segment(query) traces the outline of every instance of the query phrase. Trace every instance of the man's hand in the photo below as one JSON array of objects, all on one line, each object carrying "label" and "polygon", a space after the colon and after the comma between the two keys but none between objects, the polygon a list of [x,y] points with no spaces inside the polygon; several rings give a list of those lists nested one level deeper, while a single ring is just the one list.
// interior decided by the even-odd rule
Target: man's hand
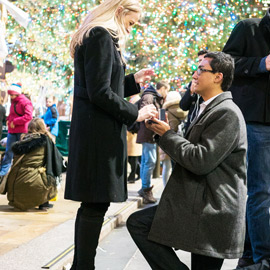
[{"label": "man's hand", "polygon": [[11,129],[12,128],[15,128],[15,126],[13,122],[13,120],[10,124]]},{"label": "man's hand", "polygon": [[266,68],[269,72],[270,70],[270,55],[268,55],[265,61],[266,65]]},{"label": "man's hand", "polygon": [[147,128],[151,130],[155,133],[161,136],[167,132],[169,129],[170,131],[170,127],[166,122],[158,120],[157,118],[152,118],[149,124],[149,120],[145,120],[145,124]]},{"label": "man's hand", "polygon": [[143,69],[134,74],[134,76],[136,83],[145,83],[147,81],[151,80],[151,77],[155,75],[154,70],[151,68],[147,68],[149,69]]},{"label": "man's hand", "polygon": [[190,95],[192,96],[195,92],[195,85],[196,85],[193,80],[190,87]]}]

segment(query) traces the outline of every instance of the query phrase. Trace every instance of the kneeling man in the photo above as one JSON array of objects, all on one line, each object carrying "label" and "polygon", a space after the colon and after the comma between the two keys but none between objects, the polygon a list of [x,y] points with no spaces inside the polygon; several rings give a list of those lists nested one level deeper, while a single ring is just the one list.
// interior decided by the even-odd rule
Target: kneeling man
[{"label": "kneeling man", "polygon": [[206,54],[193,76],[193,81],[196,93],[202,96],[204,101],[200,106],[200,110],[197,117],[191,124],[184,138],[172,131],[167,123],[154,118],[152,124],[146,124],[148,128],[156,133],[156,140],[160,146],[176,163],[168,183],[162,195],[159,205],[132,214],[127,221],[127,227],[132,237],[153,270],[185,270],[189,268],[179,260],[173,249],[179,249],[191,252],[192,270],[216,270],[221,269],[224,259],[238,258],[242,255],[245,236],[246,171],[246,155],[247,143],[245,122],[241,112],[232,100],[231,92],[226,92],[231,84],[234,72],[234,65],[232,57],[222,52],[211,52]]}]

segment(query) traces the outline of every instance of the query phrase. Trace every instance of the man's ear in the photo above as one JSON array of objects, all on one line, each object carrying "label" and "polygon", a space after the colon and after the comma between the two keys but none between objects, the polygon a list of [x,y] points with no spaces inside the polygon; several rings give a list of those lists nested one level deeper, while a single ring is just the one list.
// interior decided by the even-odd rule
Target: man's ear
[{"label": "man's ear", "polygon": [[221,72],[215,74],[215,76],[216,76],[214,81],[217,83],[220,83],[221,84],[223,80],[223,73],[219,73]]}]

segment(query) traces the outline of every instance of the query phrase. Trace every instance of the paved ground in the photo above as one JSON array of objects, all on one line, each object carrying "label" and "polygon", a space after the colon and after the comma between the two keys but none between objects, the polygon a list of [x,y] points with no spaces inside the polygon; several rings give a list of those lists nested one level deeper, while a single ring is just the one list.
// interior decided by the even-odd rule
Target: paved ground
[{"label": "paved ground", "polygon": [[[59,270],[72,261],[73,249],[73,233],[75,216],[79,203],[65,200],[63,199],[64,181],[62,187],[59,191],[59,200],[53,203],[55,207],[46,212],[35,209],[24,212],[15,211],[12,207],[8,206],[6,196],[0,194],[0,269],[11,270],[36,270],[41,269],[46,266],[46,269]],[[137,195],[137,190],[140,189],[140,180],[133,184],[128,184],[129,196],[129,200],[124,203],[111,205],[106,216],[102,232],[100,244],[97,251],[96,266],[96,270],[146,270],[150,269],[148,265],[129,236],[125,226],[125,220],[132,212],[142,205],[141,200]],[[157,197],[161,195],[163,188],[161,179],[152,179],[155,186],[154,192]],[[179,257],[190,267],[190,257],[189,253],[183,252],[178,252]],[[225,270],[233,269],[236,264],[236,260],[226,260],[222,269]]]}]

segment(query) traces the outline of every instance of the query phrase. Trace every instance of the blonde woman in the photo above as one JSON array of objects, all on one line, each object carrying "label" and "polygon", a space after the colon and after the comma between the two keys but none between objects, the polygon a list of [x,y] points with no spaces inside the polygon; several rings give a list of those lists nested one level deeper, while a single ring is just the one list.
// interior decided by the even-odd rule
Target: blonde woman
[{"label": "blonde woman", "polygon": [[74,59],[75,73],[74,100],[70,136],[69,159],[66,182],[65,198],[82,202],[77,214],[75,229],[75,254],[71,270],[94,269],[94,260],[100,232],[105,214],[111,202],[124,202],[127,198],[127,181],[126,171],[127,167],[126,126],[136,121],[142,121],[155,115],[155,107],[151,106],[139,111],[135,105],[128,102],[123,98],[141,92],[138,84],[150,79],[153,74],[153,69],[144,69],[136,73],[125,76],[125,60],[123,56],[125,41],[132,28],[140,18],[141,10],[137,0],[106,0],[89,13],[79,29],[73,36],[70,47],[71,55]]}]

